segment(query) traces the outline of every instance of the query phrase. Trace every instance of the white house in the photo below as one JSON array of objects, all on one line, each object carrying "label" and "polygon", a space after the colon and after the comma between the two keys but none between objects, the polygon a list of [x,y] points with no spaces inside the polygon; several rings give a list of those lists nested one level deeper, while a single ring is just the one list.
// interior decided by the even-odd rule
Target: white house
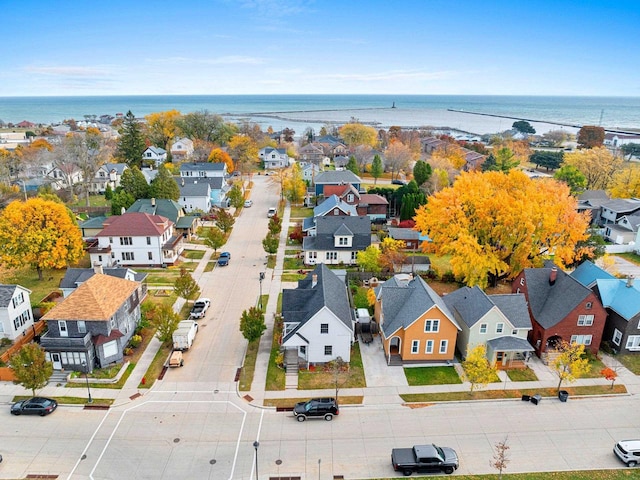
[{"label": "white house", "polygon": [[194,151],[194,145],[192,139],[186,138],[180,138],[175,141],[171,147],[170,151],[172,157],[172,161],[177,162],[186,160],[190,158]]},{"label": "white house", "polygon": [[7,338],[13,341],[27,330],[33,326],[34,322],[30,299],[30,295],[31,291],[19,285],[0,285],[0,338]]},{"label": "white house", "polygon": [[603,144],[608,147],[614,148],[618,148],[625,144],[636,143],[640,143],[640,135],[636,134],[607,133],[606,132]]},{"label": "white house", "polygon": [[322,169],[317,165],[310,163],[304,163],[306,164],[301,163],[302,171],[302,176],[303,180],[307,181],[311,184],[313,184],[315,177],[322,172]]},{"label": "white house", "polygon": [[324,363],[332,361],[339,357],[346,362],[350,361],[351,346],[354,341],[354,332],[355,318],[349,303],[346,284],[324,265],[320,264],[303,280],[299,280],[297,289],[284,289],[282,300],[283,331],[282,346],[285,350],[295,352],[299,363],[309,364]]},{"label": "white house", "polygon": [[352,265],[356,264],[357,253],[366,249],[371,243],[371,220],[365,216],[330,216],[316,216],[316,235],[303,237],[304,264],[309,265],[315,265],[320,263]]},{"label": "white house", "polygon": [[124,171],[129,168],[127,164],[119,163],[116,164],[108,163],[101,166],[96,173],[90,187],[90,192],[93,193],[102,194],[105,192],[107,185],[110,185],[113,191],[120,186],[121,177]]},{"label": "white house", "polygon": [[616,224],[624,216],[634,215],[640,213],[640,200],[636,199],[612,199],[601,203],[600,221],[603,225],[610,224]]},{"label": "white house", "polygon": [[52,179],[51,184],[52,188],[56,190],[61,190],[69,188],[71,186],[82,182],[83,178],[82,171],[75,165],[70,163],[59,166],[54,166],[47,174],[48,177]]},{"label": "white house", "polygon": [[162,216],[138,212],[133,212],[109,217],[105,220],[103,230],[96,236],[98,244],[89,248],[90,257],[92,265],[102,265],[103,267],[144,265],[149,266],[158,266],[175,263],[183,249],[183,236],[176,232],[173,222]]},{"label": "white house", "polygon": [[604,239],[618,245],[623,245],[632,243],[636,241],[637,234],[640,229],[640,214],[636,214],[634,215],[624,215],[614,224],[606,224],[604,227]]},{"label": "white house", "polygon": [[223,162],[217,162],[213,163],[209,162],[195,162],[191,163],[183,163],[180,167],[180,177],[204,177],[208,178],[217,177],[225,178],[227,175],[227,165]]},{"label": "white house", "polygon": [[313,209],[313,216],[303,219],[302,231],[306,234],[312,236],[316,236],[316,217],[331,215],[334,216],[358,216],[356,207],[343,201],[336,195],[331,195]]},{"label": "white house", "polygon": [[211,188],[209,183],[203,180],[199,181],[195,178],[193,182],[185,182],[185,178],[183,176],[178,184],[180,191],[180,196],[178,199],[179,204],[189,213],[195,210],[206,212],[210,212],[212,205]]},{"label": "white house", "polygon": [[264,163],[264,169],[276,169],[285,168],[289,166],[291,160],[287,153],[286,149],[278,149],[271,147],[264,147],[259,152],[259,157]]},{"label": "white house", "polygon": [[142,157],[143,165],[154,164],[156,167],[167,162],[167,152],[163,148],[152,146],[148,146],[144,151]]}]

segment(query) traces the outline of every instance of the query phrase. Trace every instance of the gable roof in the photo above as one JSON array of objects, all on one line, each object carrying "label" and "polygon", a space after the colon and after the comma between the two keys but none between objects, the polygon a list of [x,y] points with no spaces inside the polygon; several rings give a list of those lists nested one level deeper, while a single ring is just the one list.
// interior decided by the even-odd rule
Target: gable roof
[{"label": "gable roof", "polygon": [[102,274],[95,274],[80,286],[65,299],[59,303],[42,318],[46,320],[69,320],[108,321],[137,289],[140,283]]},{"label": "gable roof", "polygon": [[104,223],[105,226],[102,231],[97,234],[98,237],[113,236],[118,236],[122,235],[134,237],[135,236],[161,236],[173,223],[165,217],[157,215],[150,215],[146,213],[133,212],[117,216],[117,215],[107,218]]},{"label": "gable roof", "polygon": [[362,182],[360,178],[352,172],[348,170],[338,171],[331,170],[333,171],[327,171],[320,173],[316,176],[314,180],[316,184],[355,184],[361,184]]},{"label": "gable roof", "polygon": [[349,183],[350,184],[326,185],[323,188],[323,196],[328,197],[331,195],[336,195],[343,200],[347,194],[352,193],[356,198],[360,198],[361,194],[353,185]]},{"label": "gable roof", "polygon": [[360,194],[360,200],[358,204],[359,206],[374,205],[387,205],[389,204],[388,200],[384,197],[380,195],[376,194],[364,193],[366,194]]},{"label": "gable roof", "polygon": [[371,220],[365,216],[328,216],[315,217],[316,225],[316,236],[307,236],[303,238],[303,251],[314,250],[336,250],[334,236],[338,231],[343,232],[347,235],[353,234],[352,247],[339,247],[340,250],[349,251],[366,249],[371,243]]},{"label": "gable roof", "polygon": [[443,300],[422,278],[418,276],[407,282],[403,281],[404,276],[396,275],[379,286],[378,292],[382,303],[382,309],[384,320],[381,326],[387,337],[399,329],[407,327],[414,322],[428,310],[437,306],[459,331],[461,329],[451,312]]},{"label": "gable roof", "polygon": [[626,280],[620,279],[598,279],[596,282],[601,301],[604,307],[609,308],[617,313],[626,320],[630,320],[640,313],[640,286],[631,279]]},{"label": "gable roof", "polygon": [[15,292],[18,288],[22,289],[26,291],[30,294],[31,290],[25,288],[19,285],[9,284],[0,285],[0,308],[7,308],[13,297]]},{"label": "gable roof", "polygon": [[222,190],[223,186],[227,186],[225,179],[221,176],[216,176],[214,177],[174,177],[179,186],[181,186],[183,181],[185,185],[197,183],[202,184],[208,184],[212,190]]},{"label": "gable roof", "polygon": [[628,199],[612,199],[601,203],[602,208],[605,208],[613,212],[618,213],[632,213],[640,209],[640,200]]},{"label": "gable roof", "polygon": [[[523,272],[527,286],[528,300],[533,318],[544,328],[550,328],[565,319],[567,315],[589,296],[592,292],[578,281],[560,269],[551,262],[547,262],[545,268],[526,268]],[[558,269],[555,283],[551,286],[549,280],[552,268]]]},{"label": "gable roof", "polygon": [[[283,343],[296,334],[298,330],[320,310],[325,307],[331,311],[349,330],[353,330],[353,313],[350,307],[345,284],[324,264],[318,264],[312,272],[304,279],[299,281],[297,289],[283,289],[282,308],[283,319],[287,323],[293,322],[299,324],[283,339]],[[314,286],[314,276],[316,281]]]},{"label": "gable roof", "polygon": [[185,197],[210,197],[210,187],[209,183],[205,182],[185,182],[184,185],[180,181],[179,184],[180,196]]},{"label": "gable roof", "polygon": [[138,199],[127,209],[126,213],[138,212],[147,213],[153,215],[159,215],[167,218],[175,223],[180,216],[184,215],[184,209],[178,202],[168,199]]},{"label": "gable roof", "polygon": [[319,216],[323,216],[330,212],[335,208],[338,208],[343,211],[345,215],[353,216],[357,216],[357,210],[354,206],[342,201],[337,195],[331,195],[322,202],[318,206],[314,207],[313,216],[315,217]]},{"label": "gable roof", "polygon": [[191,163],[185,163],[181,164],[180,169],[181,172],[186,171],[223,171],[226,165],[225,163],[221,162],[195,162]]},{"label": "gable roof", "polygon": [[470,287],[465,286],[444,296],[443,301],[451,311],[457,312],[459,317],[463,320],[468,327],[472,327],[492,309],[495,305],[483,291],[478,286]]},{"label": "gable roof", "polygon": [[515,328],[520,328],[531,329],[532,327],[526,300],[526,297],[522,294],[515,293],[513,294],[501,294],[489,295],[489,298],[503,314]]},{"label": "gable roof", "polygon": [[163,148],[152,146],[148,146],[144,151],[145,153],[148,149],[149,150],[158,156],[161,156],[167,153]]},{"label": "gable roof", "polygon": [[[93,268],[68,268],[60,282],[59,287],[62,288],[77,288],[79,284],[82,284],[97,273]],[[129,272],[133,274],[135,281],[142,282],[147,277],[147,273],[138,273],[126,267],[114,267],[112,268],[103,268],[103,274],[119,278],[124,279]]]},{"label": "gable roof", "polygon": [[595,284],[598,279],[615,279],[616,277],[612,275],[590,261],[585,259],[571,274],[571,276],[583,285],[590,288]]}]

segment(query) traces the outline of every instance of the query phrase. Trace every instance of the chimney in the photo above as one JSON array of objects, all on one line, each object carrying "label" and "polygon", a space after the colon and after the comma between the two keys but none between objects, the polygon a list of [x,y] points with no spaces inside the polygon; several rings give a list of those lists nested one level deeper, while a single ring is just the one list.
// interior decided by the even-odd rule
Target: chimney
[{"label": "chimney", "polygon": [[312,283],[311,287],[314,288],[317,284],[318,276],[317,274],[313,274],[312,277]]},{"label": "chimney", "polygon": [[549,277],[549,284],[553,286],[555,284],[557,277],[557,268],[555,267],[554,266],[551,270]]},{"label": "chimney", "polygon": [[121,215],[124,215],[126,212],[126,210],[124,206],[122,207],[121,208]]},{"label": "chimney", "polygon": [[101,264],[97,262],[95,262],[93,267],[94,273],[99,274],[103,274],[103,268]]},{"label": "chimney", "polygon": [[626,286],[628,288],[629,288],[633,287],[634,279],[635,278],[634,275],[629,275],[627,279]]},{"label": "chimney", "polygon": [[181,185],[184,186],[185,184],[184,177],[182,177],[181,180]]},{"label": "chimney", "polygon": [[156,200],[155,198],[151,198],[151,206],[155,207],[156,205]]}]

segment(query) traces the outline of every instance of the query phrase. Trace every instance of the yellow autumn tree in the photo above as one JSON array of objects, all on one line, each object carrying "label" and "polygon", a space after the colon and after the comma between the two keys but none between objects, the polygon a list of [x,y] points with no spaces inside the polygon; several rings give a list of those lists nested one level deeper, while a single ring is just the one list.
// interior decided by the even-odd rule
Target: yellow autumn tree
[{"label": "yellow autumn tree", "polygon": [[466,165],[466,158],[463,149],[459,145],[452,143],[447,143],[446,145],[439,147],[432,152],[431,156],[435,162],[441,161],[445,161],[451,165],[454,169],[460,170]]},{"label": "yellow autumn tree", "polygon": [[622,168],[623,163],[623,159],[615,156],[605,147],[597,147],[589,149],[582,149],[569,153],[565,153],[563,164],[576,167],[585,177],[587,181],[586,189],[595,189],[606,190],[609,188],[615,173]]},{"label": "yellow autumn tree", "polygon": [[367,291],[367,301],[369,306],[371,306],[375,305],[376,301],[376,294],[374,289],[370,287]]},{"label": "yellow autumn tree", "polygon": [[587,214],[577,212],[575,199],[570,195],[569,188],[564,184],[551,179],[533,180],[520,171],[512,171],[507,174],[499,172],[463,172],[456,180],[452,187],[446,188],[428,198],[428,202],[416,211],[416,229],[429,236],[432,241],[423,243],[422,249],[441,255],[450,254],[452,272],[469,286],[477,285],[483,288],[501,278],[511,278],[525,268],[541,266],[545,258],[553,257],[559,267],[571,263],[577,256],[589,254],[589,248],[576,248],[577,243],[588,238],[589,219]]},{"label": "yellow autumn tree", "polygon": [[180,112],[174,109],[163,112],[156,112],[145,116],[147,123],[147,128],[150,140],[155,145],[161,147],[166,150],[168,150],[177,132],[177,126],[176,122],[181,118]]},{"label": "yellow autumn tree", "polygon": [[227,172],[231,174],[234,170],[234,165],[233,160],[229,154],[223,150],[219,148],[214,148],[211,152],[208,157],[208,161],[214,163],[225,163],[227,166]]},{"label": "yellow autumn tree", "polygon": [[351,122],[346,124],[339,128],[339,135],[348,147],[354,147],[360,145],[369,145],[374,148],[376,148],[378,143],[378,134],[375,128],[355,122]]},{"label": "yellow autumn tree", "polygon": [[242,172],[246,172],[251,166],[259,161],[257,145],[251,137],[243,134],[238,134],[231,138],[228,145],[228,151],[230,155],[235,163],[235,170],[239,170]]},{"label": "yellow autumn tree", "polygon": [[32,198],[25,202],[15,201],[9,204],[0,216],[0,258],[5,265],[12,267],[19,267],[30,266],[38,272],[39,279],[43,280],[43,269],[52,268],[62,268],[79,260],[83,254],[83,244],[80,231],[71,213],[63,204],[39,198]]},{"label": "yellow autumn tree", "polygon": [[628,164],[626,167],[613,174],[609,189],[609,193],[612,198],[623,198],[640,197],[640,168],[635,164]]},{"label": "yellow autumn tree", "polygon": [[301,204],[304,199],[306,191],[306,184],[303,178],[301,169],[298,163],[294,163],[287,171],[287,175],[284,179],[283,186],[283,191],[285,198],[295,205],[297,204]]}]

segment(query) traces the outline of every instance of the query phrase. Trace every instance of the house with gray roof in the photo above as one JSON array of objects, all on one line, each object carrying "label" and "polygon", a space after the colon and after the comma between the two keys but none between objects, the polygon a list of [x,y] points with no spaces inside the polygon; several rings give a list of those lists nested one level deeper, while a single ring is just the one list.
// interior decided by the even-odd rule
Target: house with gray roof
[{"label": "house with gray roof", "polygon": [[299,281],[297,289],[283,289],[282,304],[283,330],[281,346],[286,350],[295,352],[300,362],[307,364],[320,364],[332,361],[339,357],[346,362],[350,361],[351,346],[354,341],[354,332],[355,318],[349,302],[346,284],[341,280],[324,264],[320,264],[304,279]]},{"label": "house with gray roof", "polygon": [[454,359],[457,337],[461,327],[441,297],[420,277],[407,274],[398,274],[375,288],[376,300],[374,307],[374,317],[380,326],[385,357],[389,365],[407,363],[440,363],[449,362]]},{"label": "house with gray roof", "polygon": [[175,230],[185,238],[189,238],[193,235],[200,224],[199,217],[195,216],[186,215],[184,207],[177,202],[169,199],[158,199],[152,198],[150,199],[138,199],[127,209],[126,213],[138,212],[142,213],[146,213],[150,215],[158,215],[166,218],[173,222]]},{"label": "house with gray roof", "polygon": [[354,216],[329,216],[316,217],[316,236],[304,236],[302,249],[304,256],[304,264],[309,265],[315,265],[319,263],[352,265],[356,263],[357,252],[364,250],[371,244],[371,222],[368,217]]},{"label": "house with gray roof", "polygon": [[167,151],[162,148],[153,146],[149,146],[143,151],[142,158],[142,165],[152,165],[156,167],[167,162]]},{"label": "house with gray roof", "polygon": [[187,213],[190,213],[194,211],[199,211],[207,213],[211,210],[212,205],[211,200],[211,188],[209,183],[195,179],[190,182],[185,182],[185,178],[183,176],[178,183],[180,191],[180,195],[178,199],[179,204],[184,208]]},{"label": "house with gray roof", "polygon": [[632,215],[623,215],[617,220],[615,224],[604,224],[604,239],[617,245],[624,245],[633,244],[634,246],[640,227],[640,209],[638,212]]},{"label": "house with gray roof", "polygon": [[362,181],[359,177],[349,170],[338,171],[330,170],[331,171],[326,171],[319,174],[315,177],[315,192],[316,196],[320,195],[324,195],[324,189],[325,185],[346,185],[350,184],[354,186],[357,191],[359,192]]},{"label": "house with gray roof", "polygon": [[537,355],[546,363],[555,352],[556,347],[561,341],[583,344],[587,350],[596,355],[600,345],[607,317],[607,313],[596,294],[577,280],[560,269],[552,262],[548,261],[543,268],[526,268],[512,281],[512,293],[524,293],[527,301],[532,328],[528,338]]},{"label": "house with gray roof", "polygon": [[31,306],[30,297],[31,291],[19,285],[0,284],[0,339],[6,338],[12,341],[23,335],[26,330],[33,327],[34,323],[34,318]]},{"label": "house with gray roof", "polygon": [[147,279],[147,273],[138,273],[130,268],[122,267],[103,268],[103,265],[96,265],[92,268],[67,268],[65,275],[60,282],[59,287],[63,294],[63,298],[67,297],[81,285],[95,274],[103,274],[141,283],[141,302],[146,296],[146,284],[142,283]]},{"label": "house with gray roof", "polygon": [[485,345],[487,360],[499,368],[523,368],[528,357],[534,350],[527,339],[532,327],[524,294],[511,294],[487,295],[478,286],[461,288],[444,296],[444,301],[461,327],[457,340],[457,346],[462,358],[466,358],[470,351],[479,345]]},{"label": "house with gray roof", "polygon": [[226,162],[185,162],[180,165],[180,177],[215,177],[226,178],[228,174]]},{"label": "house with gray roof", "polygon": [[313,209],[313,216],[305,218],[302,225],[303,233],[314,236],[316,233],[316,218],[322,216],[330,215],[337,216],[358,216],[356,207],[345,202],[335,195],[331,195]]},{"label": "house with gray roof", "polygon": [[206,183],[209,185],[210,193],[210,203],[212,207],[228,208],[229,204],[228,194],[231,186],[225,177],[219,176],[195,177],[183,176],[176,178],[178,185],[198,183],[201,184]]},{"label": "house with gray roof", "polygon": [[608,226],[608,224],[615,224],[624,216],[629,216],[637,214],[640,214],[640,199],[612,199],[601,203],[601,222],[603,226]]},{"label": "house with gray roof", "polygon": [[95,174],[90,186],[90,193],[102,194],[104,193],[108,185],[114,190],[119,187],[121,178],[124,171],[129,168],[127,164],[121,163],[106,163],[99,168]]},{"label": "house with gray roof", "polygon": [[288,167],[292,159],[289,157],[285,148],[263,147],[265,148],[260,149],[258,153],[259,158],[264,162],[264,169],[279,169]]}]

